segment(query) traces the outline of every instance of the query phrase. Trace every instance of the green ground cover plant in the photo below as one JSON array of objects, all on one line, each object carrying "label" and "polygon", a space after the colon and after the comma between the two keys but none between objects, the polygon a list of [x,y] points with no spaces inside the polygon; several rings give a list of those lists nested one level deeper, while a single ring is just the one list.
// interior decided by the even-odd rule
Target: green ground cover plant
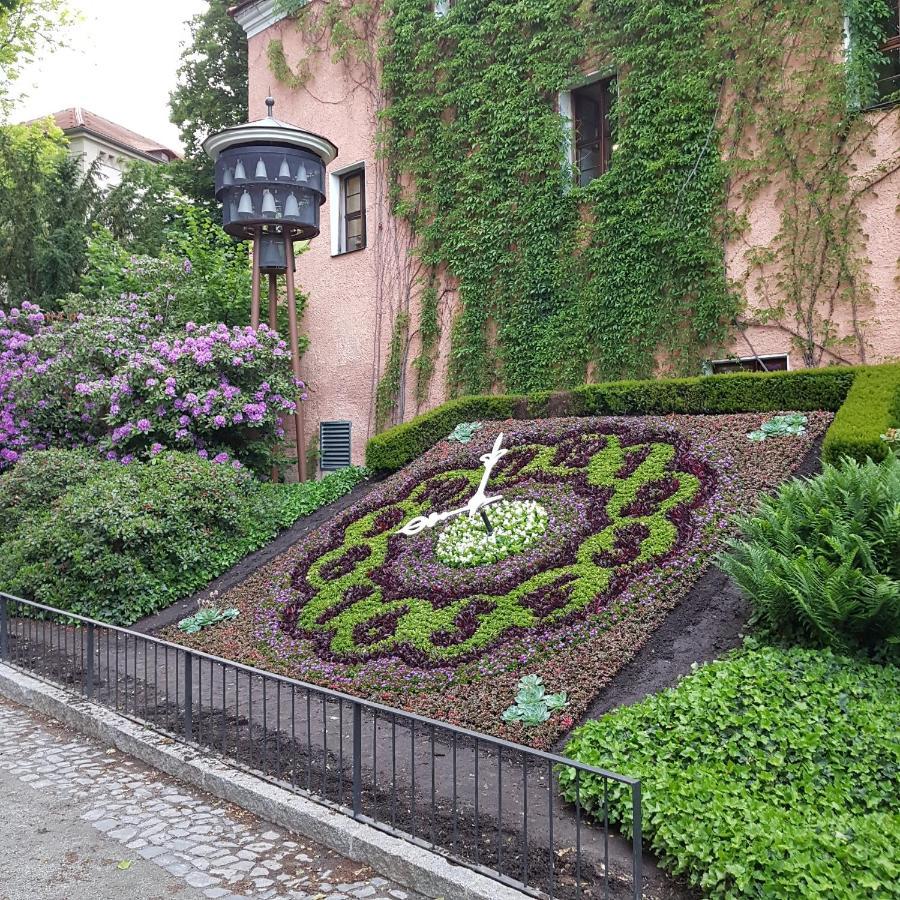
[{"label": "green ground cover plant", "polygon": [[145,463],[122,464],[97,459],[85,451],[56,450],[27,453],[8,471],[0,475],[0,590],[118,625],[127,625],[196,591],[303,515],[349,491],[365,473],[360,469],[345,470],[320,481],[301,485],[262,484],[246,473],[184,453],[164,452]]},{"label": "green ground cover plant", "polygon": [[[685,877],[708,898],[780,898],[854,900],[895,896],[900,876],[900,814],[896,801],[900,784],[900,668],[827,652],[752,646],[701,668],[669,690],[576,729],[565,751],[579,761],[630,773],[643,781],[644,837],[668,870]],[[576,783],[574,770],[561,770],[559,779],[566,799],[578,799],[594,818],[603,818],[603,783],[582,774]],[[631,819],[630,796],[611,788],[609,818],[628,830]]]},{"label": "green ground cover plant", "polygon": [[900,641],[900,459],[893,455],[880,464],[871,461],[861,464],[849,459],[841,468],[827,466],[821,476],[808,480],[795,480],[782,486],[775,497],[765,497],[754,514],[740,519],[741,538],[730,542],[729,551],[720,558],[720,566],[737,582],[755,610],[756,621],[775,636],[843,651],[861,649],[874,650],[891,641]]}]

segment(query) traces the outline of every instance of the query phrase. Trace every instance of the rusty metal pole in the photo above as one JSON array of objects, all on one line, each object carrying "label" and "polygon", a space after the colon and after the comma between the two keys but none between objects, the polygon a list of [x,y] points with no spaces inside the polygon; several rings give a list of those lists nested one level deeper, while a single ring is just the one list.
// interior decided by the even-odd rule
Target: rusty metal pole
[{"label": "rusty metal pole", "polygon": [[[278,312],[277,308],[278,296],[277,275],[274,273],[269,273],[269,306],[268,323],[270,328],[273,332],[277,332],[278,328]],[[280,474],[278,467],[273,464],[271,472],[271,479],[272,483],[278,483]]]},{"label": "rusty metal pole", "polygon": [[[302,381],[301,372],[299,341],[299,324],[296,306],[296,300],[294,276],[294,254],[293,241],[289,232],[286,228],[284,234],[286,249],[287,270],[286,274],[289,332],[294,378]],[[307,479],[307,470],[304,435],[305,431],[305,416],[304,405],[298,392],[296,403],[297,409],[295,420],[298,460],[299,480],[304,483]]]},{"label": "rusty metal pole", "polygon": [[252,296],[251,299],[251,325],[254,330],[258,329],[260,322],[260,306],[261,284],[260,258],[261,254],[261,229],[256,229],[254,233],[253,246]]},{"label": "rusty metal pole", "polygon": [[268,322],[270,329],[277,332],[278,321],[277,320],[277,304],[278,300],[277,281],[277,275],[273,273],[269,273],[269,305]]}]

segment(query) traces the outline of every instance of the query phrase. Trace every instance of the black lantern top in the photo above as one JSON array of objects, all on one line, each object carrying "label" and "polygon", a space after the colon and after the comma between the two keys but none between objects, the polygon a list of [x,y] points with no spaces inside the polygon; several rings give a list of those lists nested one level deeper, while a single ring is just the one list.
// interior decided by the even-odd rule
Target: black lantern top
[{"label": "black lantern top", "polygon": [[273,115],[274,99],[267,98],[268,116],[264,119],[224,131],[208,138],[202,147],[215,162],[215,195],[223,207],[223,226],[227,233],[239,238],[252,238],[262,231],[286,231],[295,239],[308,239],[319,235],[319,208],[325,201],[325,167],[337,156],[337,148],[327,139],[279,121]]}]

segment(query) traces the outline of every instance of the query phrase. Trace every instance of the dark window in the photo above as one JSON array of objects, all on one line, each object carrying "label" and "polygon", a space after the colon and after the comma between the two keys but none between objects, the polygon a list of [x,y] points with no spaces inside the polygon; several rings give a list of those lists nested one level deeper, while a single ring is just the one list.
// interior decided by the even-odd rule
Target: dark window
[{"label": "dark window", "polygon": [[341,176],[341,252],[349,252],[362,249],[366,246],[365,190],[365,177],[364,170],[360,169]]},{"label": "dark window", "polygon": [[351,466],[351,422],[347,421],[320,422],[320,468],[323,472],[334,471]]},{"label": "dark window", "polygon": [[583,186],[605,173],[609,168],[612,155],[612,138],[611,111],[616,85],[615,77],[589,84],[572,92],[575,136],[575,162],[578,172],[579,184]]},{"label": "dark window", "polygon": [[788,371],[788,358],[786,354],[781,356],[737,358],[712,362],[712,374],[725,374],[739,372],[765,372]]},{"label": "dark window", "polygon": [[880,48],[884,56],[877,72],[877,93],[880,101],[888,101],[893,100],[900,89],[900,0],[891,0],[892,11],[886,26],[886,39]]}]

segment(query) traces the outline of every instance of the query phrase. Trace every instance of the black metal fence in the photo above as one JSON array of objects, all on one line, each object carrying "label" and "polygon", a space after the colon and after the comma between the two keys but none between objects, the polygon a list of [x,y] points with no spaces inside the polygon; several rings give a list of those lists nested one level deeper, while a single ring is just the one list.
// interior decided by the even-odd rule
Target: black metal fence
[{"label": "black metal fence", "polygon": [[[641,788],[638,780],[215,657],[127,629],[115,627],[0,593],[0,661],[184,741],[219,753],[232,764],[430,850],[534,896],[569,898],[638,898],[642,897]],[[631,805],[633,841],[629,843],[609,829],[609,808],[614,796]],[[580,786],[587,776],[603,785],[603,800],[589,818],[584,811]],[[561,766],[575,769],[575,804],[561,800],[556,776]]]}]

